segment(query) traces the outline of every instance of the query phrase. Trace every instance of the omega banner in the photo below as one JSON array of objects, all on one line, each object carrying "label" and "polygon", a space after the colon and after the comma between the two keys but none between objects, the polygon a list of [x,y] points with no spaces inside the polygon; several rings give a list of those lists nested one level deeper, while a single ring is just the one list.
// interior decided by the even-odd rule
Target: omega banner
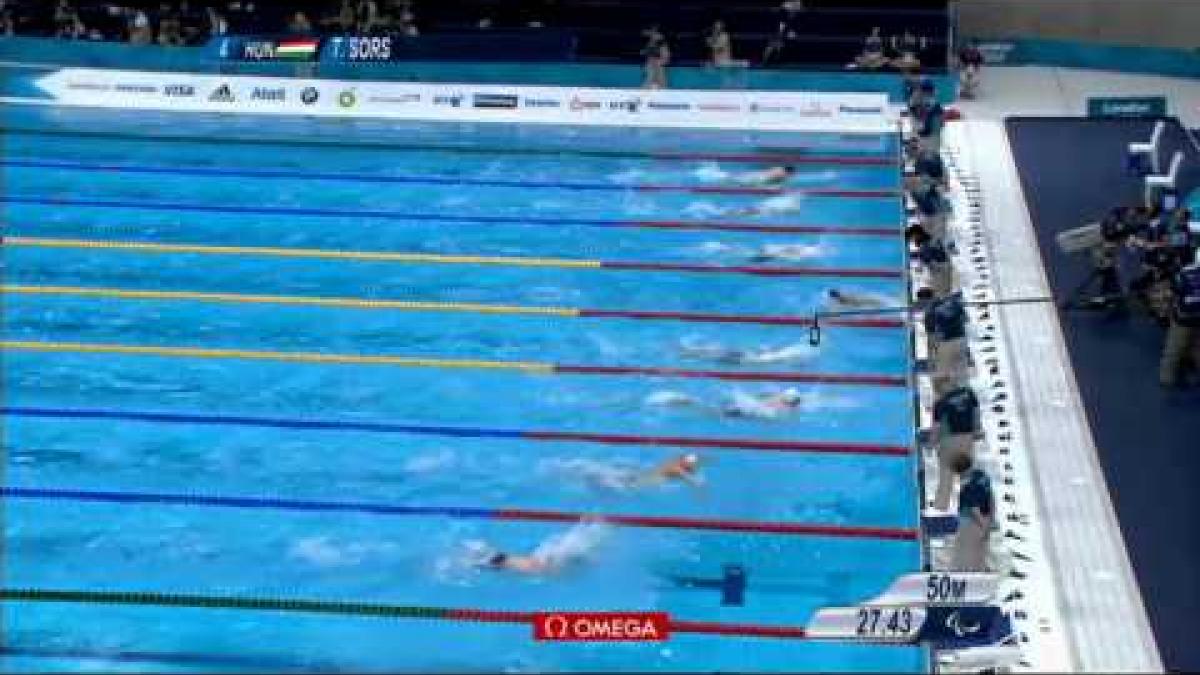
[{"label": "omega banner", "polygon": [[38,102],[57,105],[251,114],[332,116],[391,119],[591,125],[838,132],[843,133],[894,133],[897,119],[884,94],[864,93],[729,91],[665,91],[489,85],[369,82],[166,73],[75,68],[66,68],[47,75],[33,75],[33,88],[42,94],[38,99],[8,98],[12,102]]}]

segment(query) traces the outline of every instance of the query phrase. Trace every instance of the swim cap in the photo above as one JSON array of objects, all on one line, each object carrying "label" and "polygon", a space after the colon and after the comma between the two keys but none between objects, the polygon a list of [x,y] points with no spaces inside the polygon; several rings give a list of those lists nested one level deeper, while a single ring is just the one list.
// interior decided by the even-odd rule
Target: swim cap
[{"label": "swim cap", "polygon": [[782,392],[783,399],[789,403],[798,403],[801,399],[800,391],[793,387],[789,387]]},{"label": "swim cap", "polygon": [[698,455],[694,453],[688,453],[681,458],[683,462],[689,465],[694,465],[698,464],[699,460]]}]

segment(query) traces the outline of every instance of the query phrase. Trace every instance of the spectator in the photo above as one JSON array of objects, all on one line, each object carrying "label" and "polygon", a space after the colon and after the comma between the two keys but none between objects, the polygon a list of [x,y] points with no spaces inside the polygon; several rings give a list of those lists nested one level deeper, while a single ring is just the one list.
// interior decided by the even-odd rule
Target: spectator
[{"label": "spectator", "polygon": [[364,35],[374,32],[378,26],[379,16],[377,3],[373,0],[359,0],[355,8],[355,23],[357,32]]},{"label": "spectator", "polygon": [[884,53],[880,27],[874,27],[869,36],[865,39],[863,51],[849,67],[870,70],[877,70],[887,65],[887,59]]},{"label": "spectator", "polygon": [[324,26],[329,27],[340,33],[348,33],[352,31],[355,25],[355,19],[356,15],[355,6],[352,0],[341,0],[341,4],[337,13],[326,17],[320,23]]},{"label": "spectator", "polygon": [[975,467],[970,455],[962,454],[952,460],[951,467],[960,479],[958,514],[958,524],[951,570],[966,572],[989,572],[987,561],[990,535],[995,523],[995,502],[990,478],[982,469]]},{"label": "spectator", "polygon": [[15,22],[11,11],[6,7],[0,10],[0,35],[7,37],[13,36],[15,33]]},{"label": "spectator", "polygon": [[129,38],[130,43],[136,45],[150,45],[154,40],[153,30],[149,19],[144,10],[134,10],[128,26]]},{"label": "spectator", "polygon": [[641,53],[645,60],[645,79],[643,83],[643,88],[652,89],[662,89],[667,87],[666,67],[670,60],[670,50],[665,37],[655,25],[643,33],[647,39],[646,45],[642,49]]},{"label": "spectator", "polygon": [[732,47],[731,38],[724,25],[723,21],[718,20],[714,22],[707,40],[710,53],[710,64],[715,67],[732,67],[746,64],[744,62],[735,60],[732,55]]},{"label": "spectator", "polygon": [[1160,364],[1160,382],[1165,387],[1173,387],[1178,385],[1184,364],[1190,357],[1193,367],[1200,367],[1200,251],[1196,251],[1191,265],[1182,269],[1176,276],[1172,284],[1173,302],[1170,325],[1168,330]]},{"label": "spectator", "polygon": [[397,33],[405,37],[416,37],[420,35],[416,22],[415,16],[410,9],[406,8],[401,11],[395,27]]},{"label": "spectator", "polygon": [[290,20],[287,27],[288,32],[292,34],[304,35],[313,33],[313,28],[306,14],[302,11],[298,11],[293,14]]},{"label": "spectator", "polygon": [[208,28],[209,36],[218,36],[227,35],[229,31],[229,26],[228,22],[224,16],[209,5],[207,9]]},{"label": "spectator", "polygon": [[958,60],[960,71],[960,95],[964,98],[975,98],[981,78],[981,70],[984,62],[984,58],[975,41],[971,40],[967,42],[958,54]]},{"label": "spectator", "polygon": [[975,435],[980,431],[979,402],[973,390],[966,386],[961,386],[944,393],[934,404],[933,419],[937,425],[937,453],[939,464],[938,481],[932,506],[941,511],[948,510],[952,499],[954,483],[958,473],[953,462],[961,456],[973,457]]}]

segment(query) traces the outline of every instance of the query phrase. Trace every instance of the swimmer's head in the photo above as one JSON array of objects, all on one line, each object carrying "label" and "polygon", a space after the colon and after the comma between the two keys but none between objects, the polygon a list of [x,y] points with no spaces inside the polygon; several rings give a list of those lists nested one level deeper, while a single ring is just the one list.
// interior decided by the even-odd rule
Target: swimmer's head
[{"label": "swimmer's head", "polygon": [[789,387],[782,392],[780,397],[783,402],[789,405],[795,406],[795,405],[799,404],[802,398],[799,390],[793,387]]},{"label": "swimmer's head", "polygon": [[840,300],[843,298],[843,294],[838,289],[832,288],[828,289],[827,293],[830,298],[834,300]]},{"label": "swimmer's head", "polygon": [[682,456],[680,459],[681,464],[688,469],[695,469],[698,465],[700,461],[699,456],[694,453],[689,453]]},{"label": "swimmer's head", "polygon": [[486,566],[492,568],[500,568],[504,567],[508,559],[508,554],[501,552],[497,552],[489,556],[486,562]]},{"label": "swimmer's head", "polygon": [[796,167],[793,165],[785,165],[781,168],[785,174],[790,175],[794,174],[796,171]]}]

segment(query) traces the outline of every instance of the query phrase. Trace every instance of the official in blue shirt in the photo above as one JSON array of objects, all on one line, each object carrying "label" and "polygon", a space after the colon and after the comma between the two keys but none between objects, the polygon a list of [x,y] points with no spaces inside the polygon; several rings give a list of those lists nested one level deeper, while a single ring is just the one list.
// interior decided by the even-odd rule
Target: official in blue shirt
[{"label": "official in blue shirt", "polygon": [[961,456],[972,457],[975,437],[980,427],[979,412],[979,402],[973,390],[967,386],[959,386],[945,393],[936,401],[933,411],[934,420],[937,425],[937,449],[939,472],[933,507],[942,511],[948,510],[952,498],[955,479],[958,474],[954,462]]},{"label": "official in blue shirt", "polygon": [[960,293],[955,293],[933,303],[925,314],[924,323],[932,352],[932,370],[934,394],[939,397],[965,381],[967,376],[967,348],[966,331],[967,317]]},{"label": "official in blue shirt", "polygon": [[968,455],[960,455],[952,461],[953,470],[960,477],[961,485],[959,493],[958,525],[951,568],[955,571],[978,572],[989,572],[987,563],[990,535],[995,523],[995,502],[990,478],[983,470],[973,466],[973,460]]},{"label": "official in blue shirt", "polygon": [[1195,255],[1193,264],[1182,269],[1175,277],[1172,282],[1173,303],[1170,322],[1160,363],[1160,383],[1166,387],[1178,386],[1184,364],[1190,358],[1195,368],[1200,369],[1200,250]]}]

